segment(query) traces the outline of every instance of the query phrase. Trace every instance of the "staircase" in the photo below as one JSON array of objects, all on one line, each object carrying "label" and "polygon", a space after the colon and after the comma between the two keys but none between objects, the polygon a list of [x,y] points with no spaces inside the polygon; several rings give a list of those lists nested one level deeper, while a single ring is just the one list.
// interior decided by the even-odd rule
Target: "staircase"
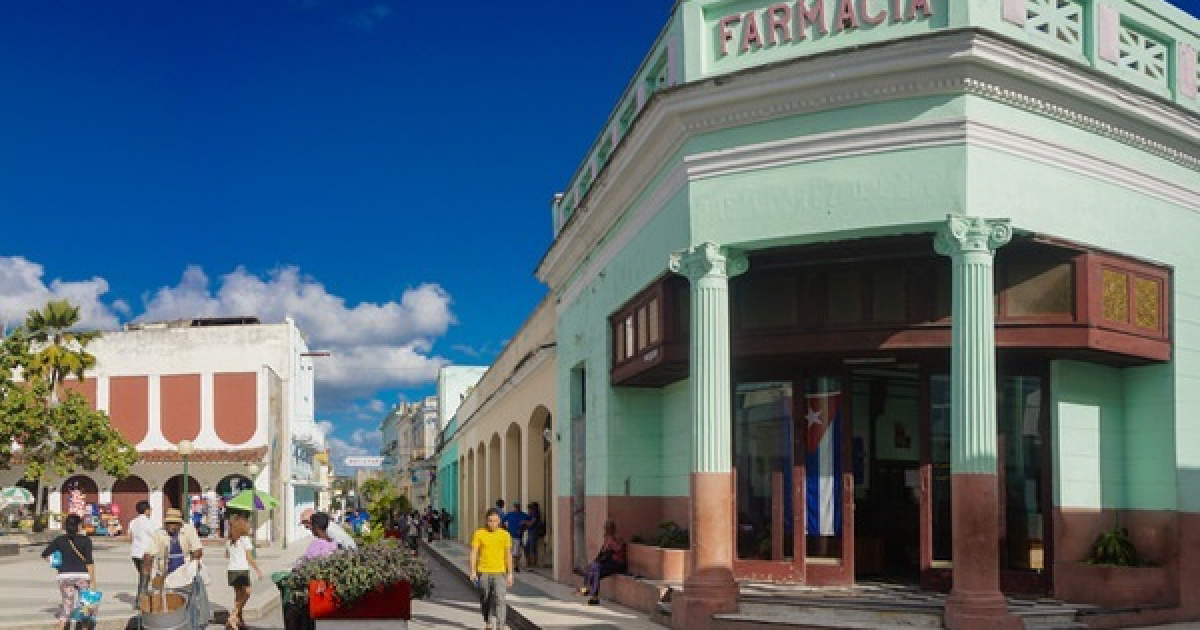
[{"label": "staircase", "polygon": [[[921,591],[914,586],[879,583],[860,583],[850,587],[826,588],[760,583],[743,583],[739,600],[739,609],[736,613],[720,614],[714,617],[714,630],[759,630],[814,629],[911,630],[915,628],[942,628],[945,594]],[[1062,630],[1087,628],[1076,617],[1085,607],[1073,606],[1053,599],[1009,598],[1009,609],[1022,619],[1026,628],[1032,630]]]}]

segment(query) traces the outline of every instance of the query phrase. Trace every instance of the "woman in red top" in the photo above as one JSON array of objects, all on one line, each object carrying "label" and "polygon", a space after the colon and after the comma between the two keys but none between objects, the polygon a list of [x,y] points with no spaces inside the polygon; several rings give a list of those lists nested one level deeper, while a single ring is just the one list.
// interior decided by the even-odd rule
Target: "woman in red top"
[{"label": "woman in red top", "polygon": [[588,605],[599,605],[598,592],[601,578],[614,574],[623,573],[627,570],[626,547],[625,543],[615,535],[616,529],[615,521],[609,520],[604,523],[604,539],[601,547],[594,561],[587,566],[584,575],[584,586],[579,590],[580,594],[589,596]]}]

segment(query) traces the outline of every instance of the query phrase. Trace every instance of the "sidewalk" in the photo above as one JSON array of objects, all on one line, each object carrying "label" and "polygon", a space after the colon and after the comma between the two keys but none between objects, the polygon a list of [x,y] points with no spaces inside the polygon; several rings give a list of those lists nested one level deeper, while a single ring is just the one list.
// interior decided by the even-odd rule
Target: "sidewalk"
[{"label": "sidewalk", "polygon": [[[638,630],[662,630],[666,627],[652,621],[647,615],[605,600],[600,606],[588,606],[584,598],[577,596],[572,588],[532,572],[523,571],[516,573],[514,587],[508,591],[509,612],[508,617],[510,627],[525,630],[545,630],[570,628]],[[440,540],[430,544],[422,543],[421,552],[427,553],[451,568],[456,576],[468,584],[468,571],[469,547],[455,541]]]},{"label": "sidewalk", "polygon": [[[21,545],[19,555],[0,558],[0,629],[50,630],[57,627],[54,615],[60,600],[53,570],[40,556],[44,545]],[[104,594],[97,627],[104,630],[136,627],[136,611],[134,607],[137,585],[136,575],[129,554],[129,543],[119,539],[93,538],[98,587]],[[272,616],[280,607],[279,591],[269,579],[273,571],[288,569],[303,552],[306,544],[300,543],[287,548],[263,548],[258,550],[258,560],[265,579],[255,581],[244,615],[250,625]],[[233,589],[227,585],[224,547],[206,545],[204,559],[211,581],[207,588],[215,617],[223,620],[233,602]]]}]

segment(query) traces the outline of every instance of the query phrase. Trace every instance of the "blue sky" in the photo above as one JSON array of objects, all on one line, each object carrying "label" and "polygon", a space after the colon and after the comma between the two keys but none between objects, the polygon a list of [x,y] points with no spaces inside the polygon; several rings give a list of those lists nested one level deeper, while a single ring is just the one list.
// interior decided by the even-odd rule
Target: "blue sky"
[{"label": "blue sky", "polygon": [[318,417],[334,423],[337,446],[344,451],[378,450],[374,430],[391,403],[433,392],[432,380],[440,363],[488,365],[545,292],[532,273],[552,237],[549,199],[564,187],[671,10],[671,0],[611,0],[601,3],[527,2],[403,3],[392,0],[183,0],[167,2],[120,0],[40,0],[5,3],[0,12],[0,139],[0,318],[12,324],[53,295],[66,295],[83,306],[88,324],[111,329],[133,319],[161,319],[202,314],[256,314],[269,322],[295,315],[315,348],[334,352],[318,364]]},{"label": "blue sky", "polygon": [[[0,244],[0,322],[14,323],[52,296],[66,296],[83,306],[87,324],[112,330],[128,320],[256,313],[266,322],[296,316],[315,348],[334,353],[318,365],[318,418],[334,424],[333,443],[341,453],[377,451],[377,424],[393,402],[433,393],[432,380],[441,363],[488,365],[546,290],[531,274],[551,240],[550,197],[566,185],[671,10],[672,0],[403,3],[396,0],[40,0],[4,3],[0,16]],[[1176,5],[1197,15],[1200,0],[1180,0]]]}]

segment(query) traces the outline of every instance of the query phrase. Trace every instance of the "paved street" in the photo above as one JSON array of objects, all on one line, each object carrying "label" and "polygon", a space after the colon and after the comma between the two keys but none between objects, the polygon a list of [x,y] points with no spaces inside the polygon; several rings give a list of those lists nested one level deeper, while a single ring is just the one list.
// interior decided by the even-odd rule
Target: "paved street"
[{"label": "paved street", "polygon": [[[540,576],[526,572],[518,575],[518,583],[510,596],[510,602],[534,628],[651,630],[664,627],[647,620],[644,616],[609,602],[599,607],[589,607],[570,593],[571,589]],[[42,546],[24,546],[19,557],[0,559],[0,630],[49,630],[56,627],[53,616],[58,601],[53,572],[39,556]],[[432,571],[435,588],[433,598],[414,601],[411,628],[424,629],[444,628],[457,629],[478,628],[482,626],[475,592],[464,579],[465,548],[457,543],[438,542],[436,548],[454,568],[449,568],[425,549],[422,556]],[[105,595],[99,627],[104,630],[126,628],[132,616],[133,593],[136,585],[126,542],[97,539],[98,580]],[[275,587],[268,581],[257,582],[247,613],[248,626],[257,630],[276,630],[284,627]],[[225,560],[219,546],[207,550],[209,569],[213,578],[210,593],[217,614],[223,616],[232,600],[232,592],[224,582]],[[264,549],[259,558],[266,573],[288,567],[303,550],[302,545],[287,549]],[[1181,630],[1197,628],[1200,624],[1177,624],[1155,628]]]},{"label": "paved street", "polygon": [[[26,545],[17,557],[0,559],[0,630],[49,630],[56,627],[53,617],[59,600],[53,571],[40,556],[42,545]],[[641,628],[632,616],[618,611],[615,607],[591,608],[582,605],[582,601],[565,594],[568,589],[562,587],[562,602],[544,595],[545,579],[522,572],[509,604],[524,607],[538,627],[569,628]],[[476,595],[464,578],[428,553],[422,553],[432,572],[435,589],[431,599],[414,600],[411,628],[480,628],[483,624]],[[126,628],[132,618],[136,580],[128,554],[128,542],[94,538],[96,544],[97,578],[104,595],[99,626],[103,630]],[[254,592],[246,613],[248,625],[253,629],[272,630],[284,628],[276,589],[267,579],[254,584]],[[225,583],[225,559],[221,547],[208,547],[205,553],[211,577],[210,596],[217,615],[222,619],[232,601],[232,591]],[[304,544],[286,549],[265,549],[260,552],[260,561],[266,574],[289,567],[303,550]],[[461,546],[446,545],[446,551],[462,556]]]}]

